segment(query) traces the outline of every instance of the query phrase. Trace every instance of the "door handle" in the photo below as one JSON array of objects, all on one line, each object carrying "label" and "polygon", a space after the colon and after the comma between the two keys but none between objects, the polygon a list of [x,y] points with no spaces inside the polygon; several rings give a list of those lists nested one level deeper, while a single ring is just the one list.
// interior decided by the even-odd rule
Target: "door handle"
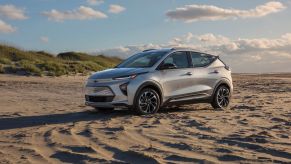
[{"label": "door handle", "polygon": [[217,70],[213,70],[215,71],[210,72],[210,74],[218,74],[220,72]]},{"label": "door handle", "polygon": [[187,72],[185,75],[191,76],[192,74],[192,72]]}]

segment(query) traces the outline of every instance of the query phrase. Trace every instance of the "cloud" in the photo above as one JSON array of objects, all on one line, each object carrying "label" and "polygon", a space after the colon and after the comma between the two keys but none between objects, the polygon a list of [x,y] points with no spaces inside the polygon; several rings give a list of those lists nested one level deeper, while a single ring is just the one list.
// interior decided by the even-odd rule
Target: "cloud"
[{"label": "cloud", "polygon": [[126,10],[126,8],[122,6],[113,4],[109,6],[109,11],[108,12],[116,14],[120,13]]},{"label": "cloud", "polygon": [[107,18],[107,15],[103,13],[100,11],[95,10],[89,7],[81,6],[78,9],[66,11],[59,11],[55,9],[53,9],[50,11],[46,11],[42,13],[43,15],[47,16],[49,20],[57,21],[60,22],[66,20],[83,20],[96,19],[100,19]]},{"label": "cloud", "polygon": [[[9,5],[0,5],[0,18],[5,19],[18,20],[23,20],[29,18],[25,15],[25,11],[24,8],[19,8],[13,5],[7,4]],[[0,19],[0,33],[11,33],[16,31],[16,27],[14,27],[8,24],[2,20]]]},{"label": "cloud", "polygon": [[[291,48],[291,33],[287,33],[277,38],[273,39],[265,38],[242,39],[240,38],[236,40],[231,40],[227,43],[217,46],[216,50],[217,48],[222,48],[223,51],[229,53],[241,54],[245,54],[253,52],[262,52],[267,53],[276,51],[278,54],[285,53],[290,53],[291,58],[291,52],[290,52]],[[225,46],[232,44],[237,48],[229,48]]]},{"label": "cloud", "polygon": [[209,44],[219,44],[229,42],[229,38],[225,37],[221,35],[215,35],[211,33],[206,33],[208,34],[199,35],[201,36],[196,36],[197,39],[202,42]]},{"label": "cloud", "polygon": [[180,37],[176,37],[172,39],[169,43],[174,45],[187,43],[191,41],[191,39],[195,36],[193,34],[189,32],[188,34],[187,32],[187,34]]},{"label": "cloud", "polygon": [[3,18],[5,18],[17,20],[23,20],[28,18],[25,14],[25,10],[21,8],[16,7],[13,5],[0,5],[0,16]]},{"label": "cloud", "polygon": [[174,20],[180,20],[184,21],[188,23],[196,21],[207,20],[213,21],[216,20],[234,19],[241,18],[255,18],[262,17],[268,15],[272,13],[276,13],[286,8],[281,2],[276,2],[272,1],[258,6],[253,9],[245,10],[231,9],[227,9],[211,5],[197,5],[195,4],[191,5],[187,5],[183,7],[177,8],[175,10],[171,10],[167,12],[166,11],[166,16],[171,19]]},{"label": "cloud", "polygon": [[139,45],[121,46],[109,49],[106,49],[97,51],[97,55],[101,53],[106,55],[117,56],[122,58],[126,58],[136,53],[146,49],[150,49],[169,48],[174,47],[187,48],[196,49],[194,50],[210,53],[216,55],[220,55],[223,60],[228,64],[229,64],[234,72],[278,72],[291,71],[291,33],[287,33],[277,38],[241,38],[233,39],[222,35],[218,35],[210,33],[199,35],[195,35],[191,33],[186,34],[181,36],[175,37],[166,43],[160,44],[149,44]]},{"label": "cloud", "polygon": [[138,52],[142,51],[146,49],[155,49],[162,48],[162,46],[161,45],[157,45],[153,44],[149,43],[151,44],[140,45],[136,45],[120,46],[113,48],[106,49],[100,50],[99,50],[95,53],[100,54],[104,54],[110,56],[115,56],[123,58],[126,58]]},{"label": "cloud", "polygon": [[291,55],[291,33],[287,33],[283,35],[278,38],[273,39],[265,38],[254,38],[250,39],[248,38],[244,38],[232,39],[221,35],[217,35],[210,33],[199,35],[195,35],[191,33],[188,33],[179,37],[175,37],[167,43],[161,44],[146,44],[142,45],[120,46],[115,48],[103,50],[99,52],[107,52],[108,50],[116,52],[114,55],[121,56],[130,52],[136,52],[141,51],[145,49],[158,48],[168,48],[172,47],[191,48],[195,49],[199,48],[219,55],[234,54],[234,55],[268,51],[273,53],[275,51],[282,52],[278,54],[285,54],[284,56],[290,56],[286,54],[286,53]]},{"label": "cloud", "polygon": [[1,20],[0,21],[0,33],[11,33],[16,31],[16,28],[8,24]]},{"label": "cloud", "polygon": [[90,5],[98,5],[104,3],[104,0],[87,0],[87,3]]},{"label": "cloud", "polygon": [[49,38],[46,36],[41,36],[40,39],[40,41],[44,43],[48,43],[49,42]]},{"label": "cloud", "polygon": [[[291,71],[291,33],[287,33],[277,38],[269,39],[271,38],[244,38],[232,39],[228,38],[228,41],[220,44],[207,44],[203,46],[208,51],[219,55],[233,68],[234,72],[282,72]],[[281,66],[277,66],[279,62]],[[213,34],[216,38],[218,36]]]}]

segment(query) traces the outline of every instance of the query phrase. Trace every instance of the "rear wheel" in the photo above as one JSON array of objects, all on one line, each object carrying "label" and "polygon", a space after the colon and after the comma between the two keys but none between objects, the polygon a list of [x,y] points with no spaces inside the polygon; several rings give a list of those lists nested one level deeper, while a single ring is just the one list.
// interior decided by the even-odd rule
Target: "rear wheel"
[{"label": "rear wheel", "polygon": [[134,110],[139,114],[151,114],[155,113],[159,110],[160,106],[160,98],[158,93],[154,90],[150,88],[145,88],[139,93],[135,101],[135,106]]},{"label": "rear wheel", "polygon": [[226,86],[224,85],[222,85],[218,87],[214,95],[214,96],[213,100],[211,104],[214,109],[219,109],[217,108],[223,109],[227,109],[229,105],[230,101],[230,89]]}]

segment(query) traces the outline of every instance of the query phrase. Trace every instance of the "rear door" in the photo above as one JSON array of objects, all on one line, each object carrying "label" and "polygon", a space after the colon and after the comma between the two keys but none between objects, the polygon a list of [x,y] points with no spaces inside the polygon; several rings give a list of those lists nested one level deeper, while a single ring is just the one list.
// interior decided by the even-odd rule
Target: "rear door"
[{"label": "rear door", "polygon": [[215,68],[212,67],[212,63],[218,58],[215,56],[198,52],[190,52],[191,60],[193,65],[194,71],[193,75],[191,76],[193,84],[193,91],[200,94],[203,98],[204,95],[206,97],[211,95],[216,83],[220,78],[218,77],[220,76],[219,72],[220,71]]},{"label": "rear door", "polygon": [[185,51],[180,51],[170,54],[161,64],[161,65],[166,64],[173,64],[177,67],[173,69],[168,69],[160,70],[160,81],[162,85],[164,93],[165,99],[172,98],[183,95],[193,92],[192,88],[193,84],[191,76],[193,75],[193,67],[192,69],[189,53]]}]

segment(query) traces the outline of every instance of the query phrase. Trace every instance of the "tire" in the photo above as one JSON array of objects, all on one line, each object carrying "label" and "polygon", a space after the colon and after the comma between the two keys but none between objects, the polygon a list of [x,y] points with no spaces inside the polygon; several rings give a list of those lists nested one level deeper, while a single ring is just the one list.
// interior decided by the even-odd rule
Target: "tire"
[{"label": "tire", "polygon": [[99,107],[95,107],[95,110],[102,112],[110,112],[114,110],[114,108],[109,108]]},{"label": "tire", "polygon": [[158,93],[153,89],[149,88],[145,88],[139,92],[134,104],[134,109],[137,114],[142,115],[151,114],[155,113],[159,110],[160,106],[160,97]]},{"label": "tire", "polygon": [[216,90],[214,94],[213,100],[212,100],[211,104],[214,109],[228,109],[230,102],[231,95],[230,94],[230,90],[227,86],[223,85],[222,85],[220,86],[219,86]]}]

